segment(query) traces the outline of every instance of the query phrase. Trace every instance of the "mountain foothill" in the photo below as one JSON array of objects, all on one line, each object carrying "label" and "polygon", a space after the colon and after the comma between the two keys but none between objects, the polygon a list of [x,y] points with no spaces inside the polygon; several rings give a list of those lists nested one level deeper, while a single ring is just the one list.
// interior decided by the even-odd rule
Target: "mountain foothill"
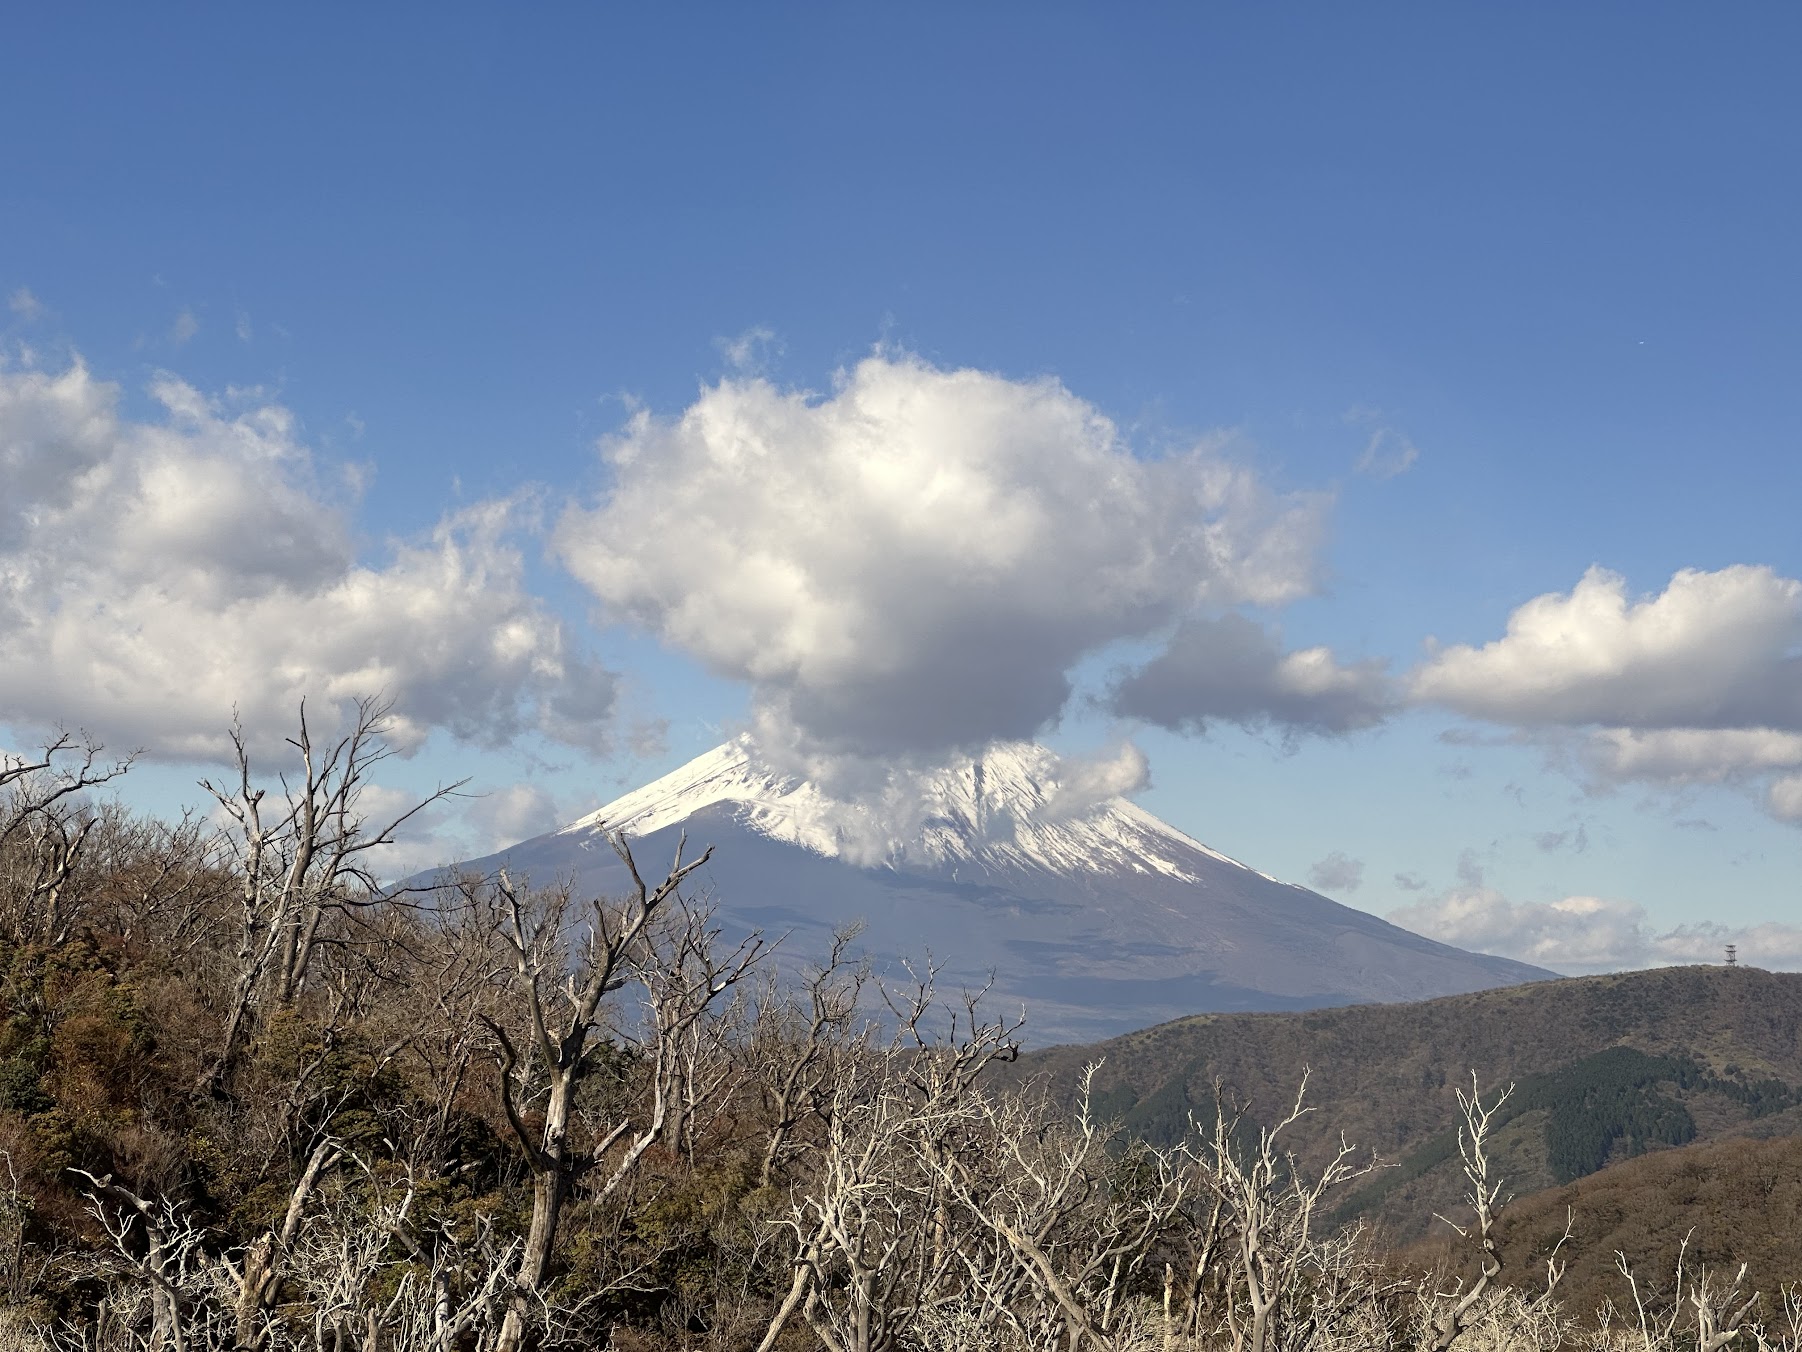
[{"label": "mountain foothill", "polygon": [[[1495,1168],[1513,1197],[1502,1232],[1540,1257],[1558,1237],[1568,1202],[1579,1218],[1572,1250],[1585,1255],[1573,1286],[1613,1288],[1615,1242],[1597,1218],[1634,1219],[1668,1272],[1676,1243],[1695,1224],[1699,1253],[1713,1263],[1736,1242],[1735,1208],[1725,1200],[1748,1190],[1765,1197],[1773,1241],[1759,1249],[1767,1290],[1802,1273],[1802,1196],[1763,1186],[1774,1161],[1791,1159],[1802,1131],[1802,975],[1728,966],[1690,966],[1539,982],[1414,1003],[1374,1004],[1299,1013],[1201,1014],[1099,1043],[1030,1051],[1008,1073],[1044,1083],[1055,1098],[1070,1102],[1085,1068],[1095,1063],[1094,1102],[1148,1140],[1177,1140],[1221,1103],[1268,1124],[1289,1107],[1305,1075],[1308,1113],[1287,1135],[1304,1163],[1328,1157],[1344,1135],[1382,1165],[1335,1200],[1331,1220],[1372,1224],[1392,1245],[1417,1245],[1450,1235],[1438,1216],[1457,1216],[1467,1184],[1460,1169],[1458,1088],[1492,1097],[1513,1087],[1495,1125]],[[1659,1181],[1713,1179],[1686,1202]],[[1513,1274],[1531,1281],[1539,1265],[1528,1259]],[[1669,1205],[1647,1205],[1648,1186]]]}]

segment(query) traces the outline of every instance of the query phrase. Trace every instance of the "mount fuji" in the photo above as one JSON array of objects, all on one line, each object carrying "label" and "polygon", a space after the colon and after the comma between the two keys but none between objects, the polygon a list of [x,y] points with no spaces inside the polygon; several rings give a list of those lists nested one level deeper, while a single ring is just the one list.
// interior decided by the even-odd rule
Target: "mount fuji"
[{"label": "mount fuji", "polygon": [[774,940],[781,965],[817,961],[840,925],[863,921],[860,945],[879,973],[931,955],[944,990],[989,984],[992,1011],[1026,1008],[1030,1041],[1093,1040],[1196,1012],[1294,1009],[1427,998],[1553,977],[1540,968],[1435,942],[1249,867],[1201,844],[1120,796],[1093,801],[1060,779],[1057,754],[1033,744],[1002,744],[913,782],[906,801],[875,808],[833,799],[812,783],[769,769],[741,739],[730,742],[567,826],[463,866],[485,871],[503,867],[540,883],[570,878],[583,891],[605,894],[623,891],[624,871],[609,843],[610,832],[624,831],[644,871],[661,870],[685,830],[692,855],[712,845],[712,859],[698,875],[729,940],[758,929]]}]

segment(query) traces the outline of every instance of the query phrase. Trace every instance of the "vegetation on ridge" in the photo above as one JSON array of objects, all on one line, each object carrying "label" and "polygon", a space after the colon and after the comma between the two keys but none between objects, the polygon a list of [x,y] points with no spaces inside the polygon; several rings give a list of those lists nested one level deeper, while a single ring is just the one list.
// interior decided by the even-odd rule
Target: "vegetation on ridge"
[{"label": "vegetation on ridge", "polygon": [[1393,1166],[1338,1203],[1335,1220],[1368,1220],[1402,1243],[1424,1238],[1459,1195],[1456,1143],[1457,1114],[1450,1087],[1476,1066],[1491,1080],[1519,1085],[1497,1127],[1500,1165],[1522,1193],[1562,1184],[1648,1150],[1739,1135],[1773,1135],[1797,1130],[1802,1112],[1802,975],[1743,968],[1689,967],[1565,979],[1412,1003],[1281,1014],[1195,1016],[1099,1044],[1027,1053],[1014,1073],[1044,1078],[1054,1096],[1068,1102],[1081,1067],[1102,1058],[1097,1100],[1134,1134],[1158,1143],[1177,1139],[1192,1114],[1211,1105],[1216,1083],[1254,1104],[1276,1101],[1308,1068],[1319,1113],[1295,1133],[1303,1157],[1318,1157],[1342,1132],[1374,1149]]},{"label": "vegetation on ridge", "polygon": [[[1017,1028],[935,988],[931,973],[883,987],[839,944],[831,961],[788,988],[762,973],[758,939],[730,948],[683,891],[696,851],[649,875],[618,841],[635,884],[620,898],[589,898],[507,877],[464,877],[429,894],[385,892],[368,863],[395,827],[364,817],[362,787],[383,754],[380,706],[366,704],[346,736],[322,741],[302,721],[285,781],[258,775],[241,736],[239,774],[212,788],[224,826],[143,821],[90,799],[118,768],[72,738],[0,770],[0,1347],[28,1352],[564,1352],[590,1348],[861,1352],[1163,1351],[1802,1346],[1780,1292],[1761,1304],[1732,1272],[1685,1259],[1673,1283],[1637,1270],[1642,1306],[1615,1301],[1607,1327],[1563,1298],[1583,1229],[1548,1242],[1536,1208],[1509,1209],[1505,1160],[1532,1127],[1569,1168],[1717,1125],[1724,1114],[1775,1124],[1795,1109],[1777,999],[1754,1021],[1716,975],[1668,980],[1715,985],[1724,1040],[1702,1046],[1630,1045],[1608,1030],[1647,1013],[1631,984],[1528,987],[1581,1023],[1565,987],[1603,991],[1590,1035],[1611,1038],[1572,1067],[1487,1093],[1442,1061],[1473,1043],[1445,1037],[1438,1080],[1387,1105],[1406,1120],[1386,1123],[1347,1084],[1388,1085],[1369,1057],[1304,1069],[1255,1059],[1275,1047],[1346,1049],[1405,1027],[1403,1014],[1362,1011],[1197,1021],[1150,1031],[1058,1083],[1068,1052],[1018,1064]],[[1346,1206],[1386,1180],[1361,1126],[1446,1159],[1388,1196],[1449,1173],[1457,1243],[1412,1269]],[[1132,1087],[1175,1028],[1264,1077],[1202,1101],[1166,1074],[1148,1096]],[[1540,1045],[1530,996],[1510,1003],[1418,1006],[1430,1023],[1490,1008],[1513,1014],[1516,1062]],[[1120,1128],[1157,1095],[1182,1122],[1155,1140]],[[1420,1075],[1419,1043],[1392,1042],[1388,1061]]]}]

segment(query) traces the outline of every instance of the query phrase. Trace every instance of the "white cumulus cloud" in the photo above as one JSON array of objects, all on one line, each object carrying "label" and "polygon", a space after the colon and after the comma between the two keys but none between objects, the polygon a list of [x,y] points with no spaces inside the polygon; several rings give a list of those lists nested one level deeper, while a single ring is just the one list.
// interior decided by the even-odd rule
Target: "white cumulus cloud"
[{"label": "white cumulus cloud", "polygon": [[1802,728],[1802,583],[1763,566],[1738,565],[1711,572],[1683,569],[1660,595],[1630,601],[1621,575],[1592,567],[1570,593],[1538,596],[1512,613],[1503,638],[1479,647],[1460,645],[1441,650],[1413,674],[1412,697],[1488,720],[1517,726],[1596,725],[1630,728]]},{"label": "white cumulus cloud", "polygon": [[1406,686],[1412,702],[1438,705],[1575,747],[1579,764],[1597,781],[1760,786],[1772,815],[1795,820],[1788,792],[1774,776],[1802,767],[1802,583],[1764,566],[1738,565],[1714,571],[1682,570],[1656,595],[1630,599],[1623,577],[1599,568],[1591,568],[1569,594],[1545,594],[1522,605],[1510,617],[1503,637],[1482,646],[1460,645],[1436,652],[1411,674]]},{"label": "white cumulus cloud", "polygon": [[842,373],[823,397],[744,374],[719,381],[673,418],[642,412],[602,447],[612,482],[597,504],[568,511],[556,535],[561,558],[615,618],[637,623],[720,674],[752,684],[755,729],[767,755],[796,754],[817,771],[823,759],[931,756],[1032,734],[1057,717],[1071,694],[1070,669],[1082,656],[1118,639],[1148,636],[1199,607],[1284,603],[1310,591],[1326,501],[1316,496],[1276,496],[1212,443],[1156,459],[1137,457],[1109,418],[1053,380],[1015,380],[982,371],[940,369],[908,355],[877,354]]},{"label": "white cumulus cloud", "polygon": [[490,855],[582,816],[582,808],[567,806],[540,783],[523,781],[499,785],[467,786],[417,810],[424,795],[377,782],[365,785],[358,806],[372,826],[385,826],[410,813],[394,833],[392,843],[372,851],[368,863],[379,877],[392,881]]},{"label": "white cumulus cloud", "polygon": [[473,799],[463,816],[487,834],[482,852],[488,852],[550,831],[577,815],[562,810],[556,797],[542,785],[529,782],[519,782],[484,792]]},{"label": "white cumulus cloud", "polygon": [[493,745],[528,729],[592,748],[608,738],[616,683],[524,588],[524,561],[515,540],[524,514],[520,502],[484,502],[447,517],[425,538],[392,542],[373,563],[357,554],[352,493],[323,483],[288,411],[263,401],[226,406],[167,376],[152,387],[162,415],[142,422],[120,415],[117,390],[77,363],[60,372],[0,368],[0,638],[10,658],[0,665],[0,719],[18,726],[80,725],[113,743],[167,756],[205,758],[216,755],[235,706],[250,732],[279,737],[305,695],[322,721],[360,696],[384,693],[394,701],[393,740],[409,750],[434,728]]}]

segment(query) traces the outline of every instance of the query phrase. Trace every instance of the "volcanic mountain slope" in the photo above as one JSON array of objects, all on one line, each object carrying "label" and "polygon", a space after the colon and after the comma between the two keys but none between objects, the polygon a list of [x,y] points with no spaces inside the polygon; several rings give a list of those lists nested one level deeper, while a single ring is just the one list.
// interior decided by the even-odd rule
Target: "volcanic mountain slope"
[{"label": "volcanic mountain slope", "polygon": [[1188,1018],[1093,1045],[1051,1048],[1024,1056],[1008,1074],[1043,1080],[1057,1098],[1069,1100],[1084,1066],[1100,1061],[1095,1083],[1101,1114],[1122,1119],[1128,1132],[1165,1144],[1185,1134],[1192,1114],[1213,1121],[1216,1083],[1257,1122],[1271,1123],[1293,1102],[1304,1073],[1311,1112],[1296,1124],[1288,1139],[1305,1163],[1319,1160],[1344,1136],[1386,1165],[1334,1200],[1330,1220],[1371,1219],[1398,1242],[1426,1239],[1436,1214],[1454,1215],[1460,1204],[1456,1091],[1476,1072],[1487,1098],[1514,1084],[1491,1145],[1495,1168],[1518,1196],[1611,1170],[1624,1160],[1693,1143],[1802,1134],[1802,974],[1699,966],[1563,979],[1419,1002],[1294,1013],[1210,1015]]},{"label": "volcanic mountain slope", "polygon": [[617,893],[625,880],[607,833],[624,831],[645,870],[661,868],[685,831],[692,851],[711,845],[714,854],[702,875],[728,936],[756,929],[782,940],[778,953],[787,964],[817,960],[836,928],[862,920],[862,945],[880,971],[931,955],[945,988],[980,987],[992,978],[991,1010],[1028,1009],[1028,1037],[1036,1042],[1105,1036],[1199,1010],[1299,1009],[1359,1002],[1412,1000],[1550,976],[1525,964],[1453,949],[1254,870],[1198,843],[1121,797],[1086,802],[1058,779],[1055,753],[1031,744],[1004,745],[913,784],[907,801],[868,807],[836,801],[809,783],[773,772],[734,741],[580,820],[466,866],[485,870],[503,866],[541,883],[572,877],[584,892]]}]

